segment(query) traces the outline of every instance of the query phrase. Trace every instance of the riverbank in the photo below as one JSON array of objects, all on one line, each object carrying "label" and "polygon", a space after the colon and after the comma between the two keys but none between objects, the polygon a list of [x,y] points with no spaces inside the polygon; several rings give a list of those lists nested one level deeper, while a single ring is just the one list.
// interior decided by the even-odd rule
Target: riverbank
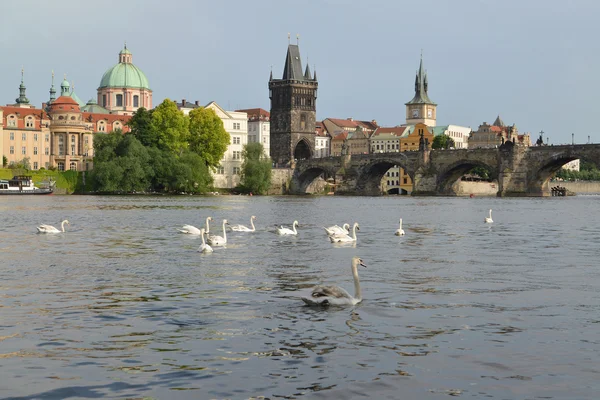
[{"label": "riverbank", "polygon": [[0,179],[10,179],[16,175],[25,175],[32,176],[35,185],[39,187],[46,185],[51,181],[55,181],[55,194],[71,194],[77,191],[77,188],[82,185],[82,172],[72,171],[33,170],[12,169],[4,168],[0,170]]}]

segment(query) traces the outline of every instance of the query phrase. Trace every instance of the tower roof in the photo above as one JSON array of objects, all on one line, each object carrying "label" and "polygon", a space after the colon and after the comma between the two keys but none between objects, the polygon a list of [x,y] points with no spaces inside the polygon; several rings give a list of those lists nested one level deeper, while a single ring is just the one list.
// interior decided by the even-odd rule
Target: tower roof
[{"label": "tower roof", "polygon": [[503,121],[500,117],[499,114],[493,124],[493,126],[504,127],[506,126]]},{"label": "tower roof", "polygon": [[284,69],[282,80],[303,80],[302,68],[299,49],[299,46],[290,44],[288,48]]},{"label": "tower roof", "polygon": [[421,56],[420,66],[416,76],[415,83],[415,96],[405,105],[416,104],[428,104],[435,105],[428,96],[427,90],[428,90],[427,74],[423,67],[423,60]]},{"label": "tower roof", "polygon": [[150,90],[148,81],[144,73],[130,61],[131,59],[131,52],[125,47],[119,54],[119,63],[108,69],[102,77],[99,88],[108,88],[112,87],[119,88],[137,88]]},{"label": "tower roof", "polygon": [[20,94],[18,98],[16,99],[16,103],[25,105],[29,104],[29,100],[26,96],[26,88],[24,84],[24,69],[22,69],[21,72],[22,77],[20,87],[19,85]]}]

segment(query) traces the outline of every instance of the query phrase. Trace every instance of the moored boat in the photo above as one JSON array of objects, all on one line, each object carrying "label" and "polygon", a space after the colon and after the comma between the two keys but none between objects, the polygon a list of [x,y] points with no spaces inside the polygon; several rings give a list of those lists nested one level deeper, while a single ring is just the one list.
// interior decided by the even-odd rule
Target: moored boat
[{"label": "moored boat", "polygon": [[51,187],[45,188],[39,188],[34,185],[33,181],[31,176],[20,175],[16,176],[9,180],[0,180],[0,195],[38,195],[49,194],[53,193],[53,189]]}]

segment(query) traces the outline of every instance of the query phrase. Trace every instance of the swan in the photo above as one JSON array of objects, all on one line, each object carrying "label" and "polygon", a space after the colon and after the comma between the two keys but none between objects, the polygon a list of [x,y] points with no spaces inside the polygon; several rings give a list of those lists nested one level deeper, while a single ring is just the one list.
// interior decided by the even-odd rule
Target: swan
[{"label": "swan", "polygon": [[336,225],[328,227],[323,227],[327,233],[328,236],[349,234],[350,224],[346,223],[341,227],[337,225]]},{"label": "swan", "polygon": [[210,234],[207,238],[207,242],[212,245],[215,246],[223,246],[227,243],[226,230],[227,221],[225,218],[223,221],[223,236],[211,235]]},{"label": "swan", "polygon": [[205,233],[205,229],[203,228],[199,230],[201,231],[200,235],[202,240],[202,244],[199,246],[198,251],[202,253],[208,253],[213,252],[213,250],[211,246],[205,243],[204,235]]},{"label": "swan", "polygon": [[285,228],[282,226],[279,228],[277,228],[277,233],[280,235],[297,235],[297,232],[296,227],[298,226],[298,222],[296,219],[293,223],[292,228],[293,229]]},{"label": "swan", "polygon": [[329,236],[329,238],[332,243],[349,242],[356,242],[357,239],[356,234],[356,230],[360,230],[359,225],[356,221],[353,226],[352,232],[352,236],[347,235],[349,234],[339,235]]},{"label": "swan", "polygon": [[205,234],[208,235],[210,231],[209,221],[210,221],[214,220],[210,216],[206,218],[205,226],[206,226],[205,230]]},{"label": "swan", "polygon": [[64,229],[65,224],[70,224],[68,220],[63,220],[61,224],[61,229],[63,230],[60,230],[53,226],[43,224],[37,227],[38,233],[64,233],[65,231],[65,227]]},{"label": "swan", "polygon": [[396,236],[400,236],[405,235],[405,231],[402,228],[402,218],[400,218],[399,223],[399,229],[396,230],[395,233]]},{"label": "swan", "polygon": [[232,231],[245,232],[253,232],[256,230],[253,222],[256,218],[256,216],[251,216],[250,223],[252,227],[253,228],[249,228],[243,225],[236,225],[230,226],[230,227]]},{"label": "swan", "polygon": [[490,209],[489,212],[489,216],[487,217],[485,217],[485,223],[493,223],[492,217],[491,213],[492,215],[492,209]]},{"label": "swan", "polygon": [[[201,235],[201,229],[196,228],[195,226],[189,225],[184,225],[179,229],[179,232],[186,234],[197,235]],[[208,221],[213,219],[211,217],[207,217],[206,222],[206,233],[208,233],[208,227],[209,229]]]},{"label": "swan", "polygon": [[340,287],[336,286],[317,286],[312,289],[311,297],[300,297],[307,305],[314,306],[319,305],[323,306],[330,305],[354,305],[362,301],[362,296],[358,274],[357,267],[359,265],[366,267],[361,258],[357,256],[352,258],[351,268],[354,280],[355,292],[355,297],[351,296],[347,291]]}]

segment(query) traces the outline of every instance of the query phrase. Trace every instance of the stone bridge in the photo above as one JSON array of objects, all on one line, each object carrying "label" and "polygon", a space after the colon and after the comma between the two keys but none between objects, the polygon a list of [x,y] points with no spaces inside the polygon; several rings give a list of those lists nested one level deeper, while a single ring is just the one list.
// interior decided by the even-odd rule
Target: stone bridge
[{"label": "stone bridge", "polygon": [[289,191],[294,194],[303,194],[311,183],[319,176],[334,179],[336,186],[335,193],[345,195],[381,195],[380,182],[387,170],[396,165],[404,169],[412,179],[413,185],[412,195],[432,195],[455,196],[457,184],[461,176],[474,167],[481,166],[491,171],[491,176],[498,181],[498,196],[550,196],[546,183],[563,165],[573,160],[580,159],[596,164],[600,169],[600,144],[528,147],[514,146],[510,142],[498,148],[490,149],[469,149],[412,151],[397,153],[381,153],[310,159],[297,161],[293,174]]}]

